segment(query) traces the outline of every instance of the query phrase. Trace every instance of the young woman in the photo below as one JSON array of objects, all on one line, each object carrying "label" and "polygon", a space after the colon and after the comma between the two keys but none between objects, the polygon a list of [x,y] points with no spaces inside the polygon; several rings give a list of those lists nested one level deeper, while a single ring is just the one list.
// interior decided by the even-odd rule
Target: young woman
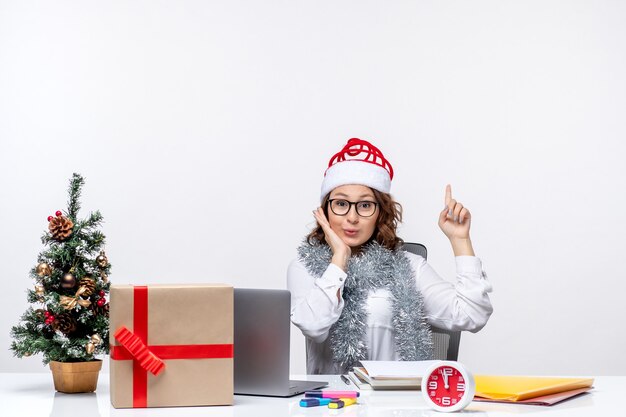
[{"label": "young woman", "polygon": [[394,169],[378,149],[366,141],[354,138],[349,140],[343,149],[331,158],[322,184],[321,206],[313,212],[317,225],[298,249],[298,257],[288,266],[287,283],[292,295],[291,321],[305,334],[307,347],[307,374],[335,374],[344,372],[360,360],[430,360],[432,353],[431,325],[444,329],[478,331],[485,325],[493,311],[488,295],[491,290],[479,258],[475,257],[469,234],[471,219],[470,211],[452,197],[451,186],[446,187],[444,208],[439,215],[439,226],[450,241],[456,260],[456,284],[443,280],[422,257],[401,250],[402,241],[396,234],[397,225],[402,219],[401,206],[389,195]]}]

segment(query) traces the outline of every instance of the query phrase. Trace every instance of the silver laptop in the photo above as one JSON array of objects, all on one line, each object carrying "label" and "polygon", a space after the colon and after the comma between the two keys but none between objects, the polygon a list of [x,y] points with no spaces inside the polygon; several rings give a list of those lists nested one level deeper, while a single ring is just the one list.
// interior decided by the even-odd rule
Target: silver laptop
[{"label": "silver laptop", "polygon": [[290,312],[291,296],[289,290],[246,289],[234,288],[234,394],[287,397],[326,386],[328,382],[318,381],[297,381],[289,380],[290,344]]}]

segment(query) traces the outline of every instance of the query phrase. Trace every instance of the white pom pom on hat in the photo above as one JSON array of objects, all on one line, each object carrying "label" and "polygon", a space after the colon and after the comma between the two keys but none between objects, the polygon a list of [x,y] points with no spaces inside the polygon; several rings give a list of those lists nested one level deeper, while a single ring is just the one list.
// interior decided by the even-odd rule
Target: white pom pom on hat
[{"label": "white pom pom on hat", "polygon": [[322,183],[320,201],[335,188],[347,184],[363,185],[389,194],[393,177],[393,168],[379,149],[367,141],[356,138],[351,138],[340,152],[331,157]]}]

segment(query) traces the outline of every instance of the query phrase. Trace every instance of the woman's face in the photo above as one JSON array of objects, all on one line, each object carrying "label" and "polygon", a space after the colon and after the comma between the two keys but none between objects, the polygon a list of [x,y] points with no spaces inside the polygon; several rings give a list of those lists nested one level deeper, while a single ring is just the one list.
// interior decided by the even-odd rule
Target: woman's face
[{"label": "woman's face", "polygon": [[[328,211],[329,223],[332,229],[346,244],[352,248],[357,248],[368,241],[372,236],[376,227],[377,219],[379,215],[379,209],[376,205],[374,214],[369,217],[364,217],[358,214],[356,208],[356,204],[350,204],[348,213],[344,215],[336,215],[331,208],[331,204],[329,202]],[[377,203],[374,194],[370,188],[362,185],[343,185],[331,191],[329,199],[344,200],[351,203],[362,202],[367,201]],[[366,209],[358,209],[363,213]],[[363,207],[368,207],[364,203]]]}]

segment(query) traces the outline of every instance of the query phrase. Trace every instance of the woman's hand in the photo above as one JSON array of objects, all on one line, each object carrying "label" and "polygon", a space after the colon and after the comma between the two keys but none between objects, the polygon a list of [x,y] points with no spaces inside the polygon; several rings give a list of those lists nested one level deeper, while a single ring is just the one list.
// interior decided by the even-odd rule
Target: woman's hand
[{"label": "woman's hand", "polygon": [[351,255],[351,249],[332,229],[328,221],[322,208],[319,207],[312,212],[316,220],[324,232],[325,238],[333,253],[332,261],[331,262],[345,271],[347,270],[347,263]]},{"label": "woman's hand", "polygon": [[445,194],[445,209],[440,213],[438,225],[450,241],[456,256],[467,255],[474,256],[474,253],[469,234],[471,219],[471,214],[461,203],[452,198],[451,186],[447,184]]}]

